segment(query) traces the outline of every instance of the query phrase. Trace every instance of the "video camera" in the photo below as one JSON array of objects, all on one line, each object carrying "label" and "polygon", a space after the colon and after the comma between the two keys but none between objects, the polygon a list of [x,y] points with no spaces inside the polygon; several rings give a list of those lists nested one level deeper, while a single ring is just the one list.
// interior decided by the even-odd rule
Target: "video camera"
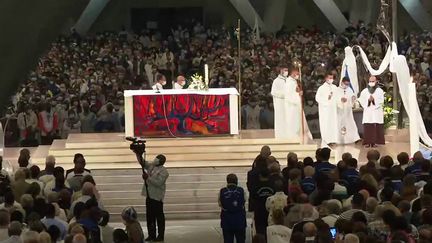
[{"label": "video camera", "polygon": [[132,151],[138,155],[143,155],[145,152],[146,144],[145,146],[146,141],[144,139],[135,137],[126,137],[126,140],[131,141],[130,148]]}]

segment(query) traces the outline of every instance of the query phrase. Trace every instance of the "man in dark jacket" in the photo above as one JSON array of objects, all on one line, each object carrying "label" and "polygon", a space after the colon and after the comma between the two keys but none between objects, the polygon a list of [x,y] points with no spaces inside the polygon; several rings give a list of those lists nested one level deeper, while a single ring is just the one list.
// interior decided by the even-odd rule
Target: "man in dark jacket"
[{"label": "man in dark jacket", "polygon": [[234,243],[234,237],[237,243],[245,243],[246,227],[247,227],[246,222],[245,199],[245,194],[244,189],[238,186],[238,177],[234,174],[229,174],[227,177],[227,186],[221,189],[219,195],[219,204],[221,208],[221,227],[223,231],[224,243]]}]

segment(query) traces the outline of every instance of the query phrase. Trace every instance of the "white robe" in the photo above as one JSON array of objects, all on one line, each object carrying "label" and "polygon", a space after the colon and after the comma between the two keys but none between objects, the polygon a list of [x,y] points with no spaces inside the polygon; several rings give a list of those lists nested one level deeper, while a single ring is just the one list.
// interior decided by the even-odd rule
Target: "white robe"
[{"label": "white robe", "polygon": [[[338,136],[337,144],[348,144],[353,143],[359,140],[360,138],[358,133],[358,129],[354,118],[352,109],[356,100],[356,96],[352,90],[352,89],[348,87],[344,89],[344,88],[339,87],[336,92],[335,97],[337,102],[338,128],[337,132]],[[341,100],[342,98],[346,98],[347,100],[344,104]],[[345,134],[341,133],[344,126],[345,128]]]},{"label": "white robe", "polygon": [[159,83],[155,83],[152,87],[153,90],[163,90],[163,85]]},{"label": "white robe", "polygon": [[182,86],[176,82],[174,82],[173,87],[173,89],[183,89],[183,86]]},{"label": "white robe", "polygon": [[362,123],[365,124],[365,123],[370,124],[383,124],[384,122],[384,113],[383,109],[384,99],[384,91],[380,88],[378,87],[372,95],[374,98],[374,103],[376,104],[369,104],[368,100],[371,95],[368,89],[366,88],[362,91],[358,100],[360,104],[363,108],[363,118]]},{"label": "white robe", "polygon": [[[315,98],[319,106],[319,120],[321,137],[322,141],[322,145],[325,146],[331,143],[337,143],[337,104],[335,94],[338,87],[332,84],[324,83],[318,89]],[[331,99],[327,99],[331,95]]]},{"label": "white robe", "polygon": [[273,99],[274,104],[275,124],[275,138],[280,139],[299,139],[300,137],[302,115],[303,113],[301,110],[301,98],[299,94],[296,90],[297,86],[297,81],[291,77],[286,78],[280,75],[273,81],[271,92]]}]

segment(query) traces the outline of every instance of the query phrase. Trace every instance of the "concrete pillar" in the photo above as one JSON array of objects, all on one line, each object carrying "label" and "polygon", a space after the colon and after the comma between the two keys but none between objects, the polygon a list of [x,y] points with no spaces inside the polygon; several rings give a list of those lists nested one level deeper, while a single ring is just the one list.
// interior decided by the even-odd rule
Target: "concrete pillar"
[{"label": "concrete pillar", "polygon": [[259,27],[260,27],[262,31],[266,32],[267,30],[265,25],[263,21],[255,9],[249,1],[250,0],[230,0],[231,3],[238,12],[245,22],[252,28],[255,26],[255,20],[257,19]]},{"label": "concrete pillar", "polygon": [[402,6],[408,13],[414,21],[418,24],[421,29],[425,30],[432,31],[432,17],[427,11],[419,0],[399,0]]},{"label": "concrete pillar", "polygon": [[326,17],[336,30],[340,32],[344,31],[346,27],[348,27],[349,23],[333,0],[313,0],[316,5]]},{"label": "concrete pillar", "polygon": [[286,10],[287,2],[286,0],[266,0],[266,7],[263,16],[263,21],[266,27],[266,30],[270,32],[276,32],[280,30],[281,29],[284,22]]},{"label": "concrete pillar", "polygon": [[110,0],[90,0],[90,1],[85,9],[76,23],[74,27],[78,33],[83,35],[87,33],[93,24],[99,16],[103,10]]}]

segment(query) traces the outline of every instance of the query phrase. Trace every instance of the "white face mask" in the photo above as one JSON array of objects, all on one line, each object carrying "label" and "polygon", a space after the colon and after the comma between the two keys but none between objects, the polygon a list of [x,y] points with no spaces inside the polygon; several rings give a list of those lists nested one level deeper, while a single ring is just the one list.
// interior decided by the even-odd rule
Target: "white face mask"
[{"label": "white face mask", "polygon": [[375,87],[376,83],[374,82],[369,82],[369,86],[371,87]]},{"label": "white face mask", "polygon": [[287,77],[288,77],[288,71],[284,71],[282,74],[282,76]]},{"label": "white face mask", "polygon": [[153,165],[156,166],[158,166],[160,162],[158,158],[155,158],[153,161]]},{"label": "white face mask", "polygon": [[163,80],[162,85],[166,85],[166,83],[168,82],[164,81]]},{"label": "white face mask", "polygon": [[334,80],[335,79],[329,79],[325,81],[329,84],[333,84]]}]

